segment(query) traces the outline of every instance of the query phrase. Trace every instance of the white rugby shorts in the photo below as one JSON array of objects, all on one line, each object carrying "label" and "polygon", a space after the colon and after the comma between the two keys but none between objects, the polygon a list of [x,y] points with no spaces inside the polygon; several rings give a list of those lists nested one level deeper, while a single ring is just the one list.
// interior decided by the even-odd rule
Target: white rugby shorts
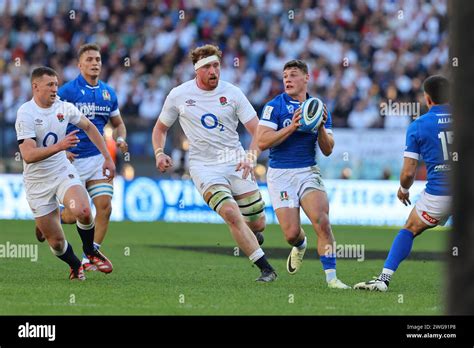
[{"label": "white rugby shorts", "polygon": [[34,217],[37,218],[48,214],[58,208],[59,202],[62,203],[66,192],[69,188],[75,185],[83,186],[75,167],[69,164],[66,169],[47,181],[38,182],[32,181],[24,181],[25,187],[26,197]]},{"label": "white rugby shorts", "polygon": [[108,180],[108,178],[102,174],[102,168],[105,160],[102,154],[93,156],[84,158],[75,159],[72,163],[76,169],[79,174],[80,178],[84,185],[86,182],[94,180]]},{"label": "white rugby shorts", "polygon": [[424,189],[420,194],[420,199],[416,202],[415,207],[417,214],[422,221],[429,226],[444,225],[448,219],[451,214],[451,196],[439,196],[433,195],[426,193]]},{"label": "white rugby shorts", "polygon": [[237,164],[220,164],[206,165],[200,164],[202,165],[194,165],[190,167],[190,174],[193,181],[200,194],[202,195],[213,185],[221,184],[230,187],[232,194],[236,196],[253,191],[258,190],[258,186],[256,182],[252,180],[250,173],[246,179],[242,179],[243,170],[235,171]]},{"label": "white rugby shorts", "polygon": [[317,165],[308,167],[283,169],[279,168],[268,168],[267,179],[268,189],[270,197],[274,210],[281,208],[296,208],[300,207],[300,201],[305,194],[312,190],[325,191],[325,187],[321,177],[320,169]]}]

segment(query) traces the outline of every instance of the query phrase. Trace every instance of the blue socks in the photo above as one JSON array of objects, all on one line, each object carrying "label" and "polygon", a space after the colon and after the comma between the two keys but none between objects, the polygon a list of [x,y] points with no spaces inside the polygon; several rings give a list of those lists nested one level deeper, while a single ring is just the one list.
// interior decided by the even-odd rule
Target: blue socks
[{"label": "blue socks", "polygon": [[401,229],[396,237],[395,237],[388,255],[385,261],[383,270],[378,279],[385,281],[386,283],[390,282],[393,272],[396,271],[400,263],[410,254],[413,244],[414,237],[413,233],[406,229]]},{"label": "blue socks", "polygon": [[326,274],[326,281],[329,282],[333,279],[336,278],[336,259],[335,255],[322,255],[324,256],[320,256],[320,260],[323,266],[323,268]]}]

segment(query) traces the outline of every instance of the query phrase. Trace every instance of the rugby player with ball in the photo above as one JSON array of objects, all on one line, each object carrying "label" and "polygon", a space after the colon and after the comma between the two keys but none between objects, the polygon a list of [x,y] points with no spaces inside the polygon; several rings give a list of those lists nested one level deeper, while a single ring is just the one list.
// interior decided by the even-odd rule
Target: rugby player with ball
[{"label": "rugby player with ball", "polygon": [[267,179],[270,198],[286,240],[292,247],[287,263],[287,271],[293,275],[300,269],[307,246],[307,240],[300,221],[300,205],[310,220],[318,238],[317,249],[325,273],[327,283],[330,288],[351,289],[336,277],[336,258],[332,247],[335,242],[329,220],[329,204],[320,172],[315,159],[317,144],[324,156],[329,156],[334,146],[331,116],[324,105],[319,99],[310,97],[307,92],[309,77],[307,64],[300,60],[291,60],[284,65],[283,72],[284,92],[267,103],[263,110],[257,132],[257,142],[261,150],[270,149],[270,158]]}]

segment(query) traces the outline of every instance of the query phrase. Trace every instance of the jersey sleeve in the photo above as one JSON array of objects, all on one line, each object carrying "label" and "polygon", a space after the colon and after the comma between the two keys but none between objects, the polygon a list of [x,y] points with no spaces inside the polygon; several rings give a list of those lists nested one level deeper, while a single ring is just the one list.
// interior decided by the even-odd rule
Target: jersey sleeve
[{"label": "jersey sleeve", "polygon": [[21,140],[26,139],[35,138],[36,136],[33,118],[27,113],[20,109],[17,113],[17,118],[15,123],[15,127],[17,135],[17,140]]},{"label": "jersey sleeve", "polygon": [[420,145],[418,139],[418,130],[417,123],[416,121],[411,123],[407,130],[406,139],[406,145],[404,153],[404,157],[412,158],[418,160],[420,159]]},{"label": "jersey sleeve", "polygon": [[177,119],[179,115],[179,111],[177,105],[175,105],[175,101],[174,90],[172,90],[168,95],[165,100],[162,110],[159,116],[159,120],[168,127],[171,127]]},{"label": "jersey sleeve", "polygon": [[69,101],[71,100],[67,98],[70,98],[68,91],[67,84],[62,86],[58,89],[57,95],[59,96],[59,97],[61,101]]},{"label": "jersey sleeve", "polygon": [[265,126],[273,129],[276,130],[278,129],[278,111],[275,107],[275,105],[270,102],[264,106],[261,117],[259,123],[259,125]]},{"label": "jersey sleeve", "polygon": [[236,88],[237,90],[237,105],[236,112],[239,119],[242,124],[244,124],[248,122],[253,119],[257,115],[256,111],[249,101],[248,99],[240,89],[241,88]]},{"label": "jersey sleeve", "polygon": [[80,111],[74,104],[70,103],[66,103],[67,113],[67,114],[69,118],[68,123],[75,125],[80,122],[82,115],[82,114]]},{"label": "jersey sleeve", "polygon": [[325,125],[324,123],[324,128],[325,128],[327,133],[330,134],[334,133],[333,132],[332,127],[332,116],[330,111],[328,109],[327,111],[328,115]]},{"label": "jersey sleeve", "polygon": [[111,95],[112,99],[112,105],[110,115],[110,117],[115,117],[120,115],[120,113],[118,103],[118,99],[116,94],[114,90],[110,88],[109,91]]}]

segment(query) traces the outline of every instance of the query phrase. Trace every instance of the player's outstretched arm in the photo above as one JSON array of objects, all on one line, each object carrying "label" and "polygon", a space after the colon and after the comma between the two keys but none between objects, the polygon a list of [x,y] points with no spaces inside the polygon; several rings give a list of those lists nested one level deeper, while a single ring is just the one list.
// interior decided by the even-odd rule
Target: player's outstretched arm
[{"label": "player's outstretched arm", "polygon": [[258,125],[257,132],[257,144],[261,151],[265,150],[278,145],[285,141],[289,136],[295,132],[300,125],[301,113],[301,108],[298,108],[295,112],[292,118],[292,121],[290,125],[281,129],[277,131],[269,127],[261,125]]},{"label": "player's outstretched arm", "polygon": [[403,165],[400,176],[400,187],[398,191],[397,195],[399,199],[404,205],[411,204],[409,197],[409,189],[413,183],[415,178],[418,160],[408,157],[404,157]]},{"label": "player's outstretched arm", "polygon": [[75,130],[67,135],[67,136],[57,143],[46,147],[42,147],[38,148],[36,145],[36,141],[32,139],[25,139],[21,141],[19,147],[21,155],[23,159],[26,163],[35,163],[50,157],[61,151],[77,146],[77,143],[79,143],[79,138],[75,135],[79,130]]},{"label": "player's outstretched arm", "polygon": [[106,144],[104,139],[99,132],[96,126],[86,117],[82,115],[80,121],[76,125],[77,127],[82,129],[86,133],[89,138],[99,150],[105,159],[103,167],[103,174],[111,180],[115,175],[115,165],[107,149]]},{"label": "player's outstretched arm", "polygon": [[158,119],[152,133],[152,141],[156,162],[156,166],[159,171],[163,173],[168,169],[173,166],[172,160],[169,156],[164,153],[164,146],[168,129],[170,129],[165,124]]}]

